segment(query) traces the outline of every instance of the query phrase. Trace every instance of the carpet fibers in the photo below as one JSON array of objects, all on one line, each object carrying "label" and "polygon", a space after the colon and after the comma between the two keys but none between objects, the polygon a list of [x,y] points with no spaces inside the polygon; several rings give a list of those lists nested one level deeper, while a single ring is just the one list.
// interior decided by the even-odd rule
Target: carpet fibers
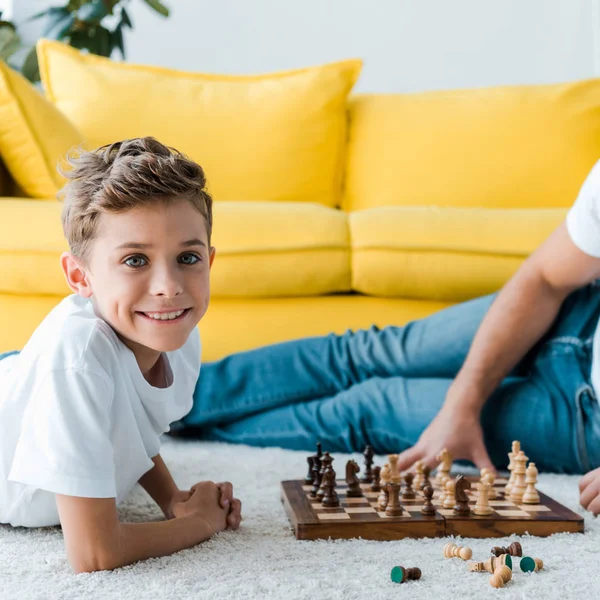
[{"label": "carpet fibers", "polygon": [[[517,536],[494,539],[456,539],[458,544],[472,547],[474,560],[486,560],[491,547],[520,540],[525,554],[543,559],[545,567],[542,572],[526,574],[515,570],[512,581],[501,590],[490,587],[489,574],[469,573],[463,560],[442,558],[442,547],[451,538],[380,542],[360,540],[340,541],[296,541],[279,499],[279,481],[304,477],[309,453],[164,438],[161,454],[182,490],[201,480],[232,481],[236,496],[242,500],[244,521],[237,532],[226,531],[197,546],[166,557],[152,559],[115,570],[74,575],[66,559],[62,533],[59,527],[36,529],[0,527],[0,599],[95,599],[133,598],[169,600],[197,598],[239,600],[270,598],[320,600],[373,600],[403,597],[414,599],[457,599],[497,597],[508,598],[590,598],[600,593],[600,522],[578,506],[578,476],[540,474],[537,488],[585,517],[586,534],[557,534],[548,538]],[[137,486],[118,508],[120,520],[127,522],[162,520],[162,513],[141,487]],[[395,564],[422,569],[422,580],[399,585],[391,582],[390,571]],[[334,455],[338,465],[353,457],[362,466],[362,455]],[[375,464],[384,463],[383,457],[376,457]]]}]

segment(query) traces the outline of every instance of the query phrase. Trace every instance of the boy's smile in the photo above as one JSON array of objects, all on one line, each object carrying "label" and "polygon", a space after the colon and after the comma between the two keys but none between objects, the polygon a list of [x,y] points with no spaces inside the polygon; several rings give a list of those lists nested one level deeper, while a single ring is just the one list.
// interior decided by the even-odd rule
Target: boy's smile
[{"label": "boy's smile", "polygon": [[64,253],[61,262],[71,288],[84,297],[91,297],[96,314],[110,324],[120,338],[133,352],[143,373],[149,376],[161,353],[178,349],[183,345],[208,308],[210,291],[209,274],[214,257],[214,248],[209,248],[205,217],[185,199],[177,199],[166,205],[158,201],[150,205],[118,213],[106,212],[101,215],[86,264],[69,253]]}]

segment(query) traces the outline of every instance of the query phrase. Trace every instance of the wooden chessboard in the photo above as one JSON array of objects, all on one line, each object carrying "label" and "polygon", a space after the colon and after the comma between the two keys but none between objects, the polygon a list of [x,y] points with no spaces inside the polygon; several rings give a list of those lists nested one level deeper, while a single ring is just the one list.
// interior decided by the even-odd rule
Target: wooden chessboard
[{"label": "wooden chessboard", "polygon": [[[477,538],[505,537],[511,534],[528,534],[545,537],[558,532],[584,532],[584,519],[561,504],[539,491],[540,503],[535,505],[515,504],[504,497],[503,490],[507,482],[506,478],[497,478],[494,485],[497,494],[497,498],[489,501],[494,513],[488,516],[455,516],[452,509],[437,508],[436,500],[439,492],[432,477],[434,492],[433,503],[436,508],[436,515],[426,516],[420,513],[423,503],[423,492],[417,492],[417,498],[410,500],[401,498],[404,514],[399,517],[388,517],[377,509],[378,492],[370,492],[370,484],[361,484],[364,497],[352,498],[346,496],[347,483],[338,479],[336,489],[341,505],[336,508],[324,508],[317,499],[310,496],[311,485],[305,485],[303,480],[283,481],[281,485],[281,499],[297,539],[344,539],[359,538],[384,541],[406,538],[439,537],[454,535]],[[474,485],[480,480],[476,477],[466,477],[473,486],[468,492],[471,507],[475,506],[477,493]]]}]

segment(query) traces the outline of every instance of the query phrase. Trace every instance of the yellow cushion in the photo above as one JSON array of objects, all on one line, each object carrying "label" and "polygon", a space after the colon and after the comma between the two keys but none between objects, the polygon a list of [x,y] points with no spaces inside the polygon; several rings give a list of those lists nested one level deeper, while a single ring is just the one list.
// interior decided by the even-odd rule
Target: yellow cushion
[{"label": "yellow cushion", "polygon": [[[215,205],[213,243],[218,249],[211,276],[211,292],[213,296],[248,297],[305,296],[350,290],[350,247],[346,212],[311,203],[223,202]],[[69,249],[63,235],[60,221],[61,203],[2,198],[0,202],[0,293],[64,295],[70,293],[59,265],[60,253]],[[27,224],[27,236],[23,232],[23,224]]]},{"label": "yellow cushion", "polygon": [[532,253],[565,218],[567,209],[494,209],[419,207],[387,207],[354,212],[349,217],[352,251],[352,288],[361,293],[379,296],[414,298],[458,302],[497,291],[507,282],[528,255]]},{"label": "yellow cushion", "polygon": [[72,123],[34,87],[22,76],[0,60],[0,155],[15,181],[27,195],[36,198],[53,198],[64,182],[57,170],[57,165],[69,149],[83,143],[83,138]]},{"label": "yellow cushion", "polygon": [[96,146],[131,137],[151,135],[187,154],[205,168],[210,189],[216,200],[279,200],[316,202],[331,206],[338,204],[340,199],[346,137],[346,98],[361,71],[361,60],[350,60],[308,68],[262,75],[238,76],[183,72],[164,68],[118,63],[93,55],[85,55],[62,43],[42,40],[37,45],[42,79],[47,95],[83,132],[91,145]]},{"label": "yellow cushion", "polygon": [[211,275],[211,294],[216,297],[255,297],[306,296],[348,291],[350,287],[350,252],[347,213],[316,204],[283,202],[221,202],[214,205],[214,226],[213,245],[218,249]]},{"label": "yellow cushion", "polygon": [[567,207],[572,204],[585,177],[600,156],[600,78],[585,81],[550,85],[502,87],[407,94],[354,96],[350,102],[350,128],[346,172],[344,207],[351,210],[388,206],[512,207],[517,208],[546,207]]}]

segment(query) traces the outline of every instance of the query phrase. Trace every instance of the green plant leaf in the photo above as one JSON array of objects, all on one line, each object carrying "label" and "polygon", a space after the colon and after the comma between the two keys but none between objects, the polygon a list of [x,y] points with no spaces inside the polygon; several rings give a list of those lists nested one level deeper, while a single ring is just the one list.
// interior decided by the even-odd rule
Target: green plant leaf
[{"label": "green plant leaf", "polygon": [[119,24],[116,29],[112,32],[111,37],[111,42],[112,48],[117,48],[120,52],[124,61],[126,57],[125,52],[123,33],[122,30],[123,27],[122,24]]},{"label": "green plant leaf", "polygon": [[100,22],[103,18],[109,14],[109,8],[103,0],[93,0],[90,2],[86,2],[77,12],[77,19],[89,23]]},{"label": "green plant leaf", "polygon": [[75,21],[75,15],[65,11],[61,14],[56,13],[48,24],[44,30],[43,35],[49,38],[60,40],[64,37]]},{"label": "green plant leaf", "polygon": [[36,20],[47,16],[49,17],[53,17],[59,14],[67,14],[70,12],[64,7],[51,7],[47,9],[33,15],[26,20],[26,22]]},{"label": "green plant leaf", "polygon": [[21,45],[20,37],[15,33],[14,29],[7,27],[2,27],[0,30],[0,58],[6,61],[11,56],[20,49]]},{"label": "green plant leaf", "polygon": [[121,17],[120,24],[124,27],[129,27],[130,29],[133,28],[133,25],[129,15],[124,7],[122,7],[121,10]]},{"label": "green plant leaf", "polygon": [[27,79],[33,83],[40,81],[40,75],[36,49],[34,45],[30,50],[25,59],[21,67],[21,72]]},{"label": "green plant leaf", "polygon": [[169,17],[169,9],[159,0],[144,0],[150,7],[160,14],[165,17]]}]

